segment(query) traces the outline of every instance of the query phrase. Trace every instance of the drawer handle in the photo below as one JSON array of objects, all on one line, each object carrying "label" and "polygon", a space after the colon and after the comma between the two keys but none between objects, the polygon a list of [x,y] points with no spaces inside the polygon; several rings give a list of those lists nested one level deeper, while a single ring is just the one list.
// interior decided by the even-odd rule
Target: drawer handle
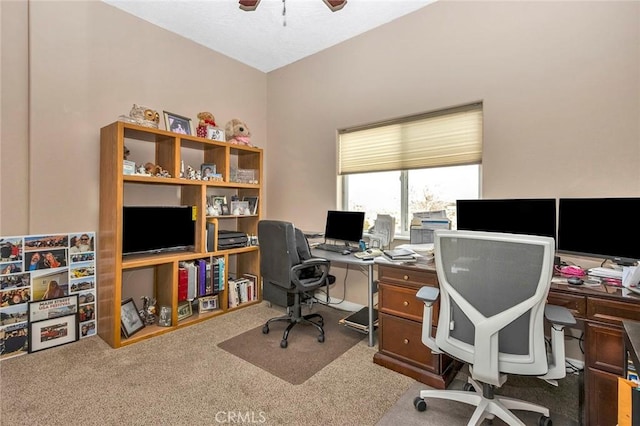
[{"label": "drawer handle", "polygon": [[409,276],[408,275],[404,275],[403,278],[405,281],[409,279]]},{"label": "drawer handle", "polygon": [[403,304],[405,307],[409,305],[409,302],[408,301],[404,301]]},{"label": "drawer handle", "polygon": [[403,342],[405,345],[409,343],[409,339],[406,339],[406,337],[403,341]]}]

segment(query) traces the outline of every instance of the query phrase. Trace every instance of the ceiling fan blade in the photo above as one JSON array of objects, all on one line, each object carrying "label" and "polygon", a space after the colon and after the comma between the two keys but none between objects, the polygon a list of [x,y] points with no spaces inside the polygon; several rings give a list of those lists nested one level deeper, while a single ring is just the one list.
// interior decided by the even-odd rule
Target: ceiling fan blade
[{"label": "ceiling fan blade", "polygon": [[239,8],[245,11],[255,11],[260,2],[260,0],[239,0]]},{"label": "ceiling fan blade", "polygon": [[346,4],[348,0],[323,0],[326,5],[334,12],[339,10],[343,8]]}]

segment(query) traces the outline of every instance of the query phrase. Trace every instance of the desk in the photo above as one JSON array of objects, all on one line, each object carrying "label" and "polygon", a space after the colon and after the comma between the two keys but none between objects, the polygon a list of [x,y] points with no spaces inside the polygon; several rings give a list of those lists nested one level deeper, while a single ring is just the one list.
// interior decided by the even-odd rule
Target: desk
[{"label": "desk", "polygon": [[374,306],[373,295],[376,289],[374,287],[374,260],[364,260],[356,258],[353,254],[343,255],[340,253],[312,248],[311,251],[313,256],[326,259],[333,263],[357,266],[366,270],[367,274],[368,288],[368,317],[369,321],[368,332],[368,342],[369,346],[374,346],[374,335],[375,331],[374,326]]},{"label": "desk", "polygon": [[595,288],[552,283],[548,297],[549,303],[566,307],[572,312],[584,334],[585,367],[584,374],[585,386],[583,398],[585,411],[581,423],[586,425],[613,426],[617,423],[618,377],[624,376],[625,366],[624,332],[623,323],[626,320],[640,321],[640,297],[622,288],[600,286]]}]

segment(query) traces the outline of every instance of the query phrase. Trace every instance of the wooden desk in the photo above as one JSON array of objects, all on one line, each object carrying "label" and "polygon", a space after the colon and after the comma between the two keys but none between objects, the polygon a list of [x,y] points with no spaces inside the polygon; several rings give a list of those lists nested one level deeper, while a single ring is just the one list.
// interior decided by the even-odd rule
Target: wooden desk
[{"label": "wooden desk", "polygon": [[[580,401],[582,416],[580,423],[585,425],[614,426],[617,422],[617,379],[625,374],[625,357],[623,320],[640,321],[640,297],[625,289],[601,286],[596,288],[552,283],[548,299],[550,303],[568,308],[576,318],[578,325],[584,332],[583,344],[585,353],[584,392]],[[446,388],[461,364],[444,355],[433,355],[421,341],[422,313],[423,306],[415,298],[416,290],[425,285],[438,286],[434,265],[397,265],[378,262],[379,310],[379,350],[374,356],[375,363],[399,372],[436,388]],[[440,304],[435,304],[433,322],[433,334],[435,334]]]},{"label": "wooden desk", "polygon": [[583,410],[581,424],[602,426],[617,425],[617,379],[625,374],[625,357],[623,320],[640,320],[640,297],[625,289],[601,286],[596,288],[558,284],[552,284],[548,299],[551,304],[564,306],[570,310],[578,322],[579,327],[584,331],[585,370],[584,374],[585,386],[582,404]]}]

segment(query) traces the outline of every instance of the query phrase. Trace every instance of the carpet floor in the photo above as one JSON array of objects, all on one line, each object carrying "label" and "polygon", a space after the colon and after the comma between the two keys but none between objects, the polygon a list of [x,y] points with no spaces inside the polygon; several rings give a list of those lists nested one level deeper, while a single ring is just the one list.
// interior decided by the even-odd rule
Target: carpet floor
[{"label": "carpet floor", "polygon": [[[319,331],[314,327],[305,323],[298,324],[289,332],[287,348],[281,348],[280,343],[288,323],[283,321],[271,322],[269,334],[263,334],[261,325],[223,342],[217,345],[222,349],[294,385],[303,383],[364,338],[364,334],[339,324],[339,320],[348,314],[347,313],[324,307],[318,305],[316,312],[322,315],[324,320],[325,339],[323,343],[318,342]],[[286,362],[282,362],[282,358],[286,358]]]},{"label": "carpet floor", "polygon": [[[579,395],[581,391],[582,376],[572,374],[559,381],[557,388],[542,380],[532,377],[510,375],[506,383],[495,393],[501,395],[533,402],[549,408],[552,421],[554,426],[576,426],[580,425],[579,404]],[[419,395],[420,391],[429,387],[419,382],[415,382],[384,415],[375,426],[394,426],[400,424],[404,426],[449,425],[447,426],[466,425],[475,408],[468,404],[440,399],[427,399],[427,410],[423,412],[417,411],[414,407],[413,401]],[[524,411],[515,411],[516,415],[527,425],[537,425],[540,414]],[[448,389],[462,390],[469,372],[465,366],[458,374],[451,384]],[[486,420],[482,424],[505,425],[501,419],[494,419],[492,423]]]}]

